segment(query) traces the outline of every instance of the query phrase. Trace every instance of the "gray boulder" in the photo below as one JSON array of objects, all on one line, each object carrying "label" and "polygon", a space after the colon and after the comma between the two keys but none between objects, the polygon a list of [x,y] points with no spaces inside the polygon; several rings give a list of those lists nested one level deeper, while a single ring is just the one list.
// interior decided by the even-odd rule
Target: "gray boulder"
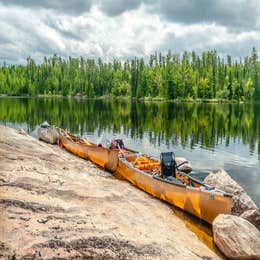
[{"label": "gray boulder", "polygon": [[214,241],[218,247],[228,258],[235,259],[260,259],[260,233],[255,226],[246,220],[240,217],[230,215],[220,214],[215,219],[213,223],[213,235]]},{"label": "gray boulder", "polygon": [[240,215],[246,211],[251,210],[256,210],[258,209],[256,205],[253,200],[249,197],[247,193],[244,191],[243,193],[239,194],[233,196],[233,203],[232,214],[235,215]]},{"label": "gray boulder", "polygon": [[240,194],[244,192],[244,189],[236,182],[232,179],[226,171],[222,169],[215,173],[211,173],[205,178],[204,183],[205,183],[211,186],[215,186],[215,187],[233,195]]},{"label": "gray boulder", "polygon": [[222,170],[219,171],[215,173],[211,173],[204,179],[204,183],[208,185],[213,186],[218,189],[222,190],[233,195],[233,203],[232,214],[235,215],[239,215],[248,210],[256,210],[257,208],[256,204],[254,202],[247,194],[243,188],[235,181],[230,177],[226,171]]},{"label": "gray boulder", "polygon": [[[190,163],[191,162],[186,162],[188,163],[185,163],[179,167],[178,167],[180,171],[187,173],[190,173],[192,171],[192,167]],[[181,157],[177,157],[176,156],[175,161],[177,165],[177,166],[182,163],[188,160],[184,159],[186,158]]]},{"label": "gray boulder", "polygon": [[241,214],[240,217],[244,218],[245,219],[251,223],[260,231],[260,211],[259,209],[257,210],[248,210]]}]

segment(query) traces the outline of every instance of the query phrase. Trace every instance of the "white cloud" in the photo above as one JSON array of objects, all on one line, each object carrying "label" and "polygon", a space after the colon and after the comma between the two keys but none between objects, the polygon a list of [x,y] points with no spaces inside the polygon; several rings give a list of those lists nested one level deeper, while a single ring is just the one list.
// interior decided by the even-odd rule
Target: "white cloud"
[{"label": "white cloud", "polygon": [[115,16],[107,15],[97,6],[93,5],[89,12],[84,12],[77,16],[69,14],[60,10],[43,8],[38,9],[12,5],[4,5],[0,3],[0,25],[1,29],[0,42],[0,62],[6,61],[12,63],[26,62],[26,57],[30,56],[38,62],[42,62],[43,56],[48,56],[56,53],[64,57],[72,56],[95,57],[101,57],[106,60],[119,59],[125,59],[137,56],[142,56],[146,57],[155,51],[161,51],[166,52],[169,48],[174,52],[181,52],[185,50],[192,51],[190,50],[201,51],[210,49],[214,49],[224,54],[228,53],[237,56],[242,56],[250,54],[252,46],[260,47],[260,34],[258,30],[238,31],[231,30],[227,27],[214,22],[200,23],[181,23],[163,19],[159,13],[150,11],[150,6],[136,2],[137,6],[125,8],[128,11],[121,11]]}]

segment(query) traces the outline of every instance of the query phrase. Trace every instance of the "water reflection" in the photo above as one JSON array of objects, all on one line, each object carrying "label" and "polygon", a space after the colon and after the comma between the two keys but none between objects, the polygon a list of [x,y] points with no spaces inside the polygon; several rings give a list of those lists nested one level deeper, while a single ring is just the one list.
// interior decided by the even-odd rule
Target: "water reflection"
[{"label": "water reflection", "polygon": [[195,170],[193,174],[202,179],[210,171],[222,168],[228,170],[232,177],[241,183],[258,204],[260,204],[260,191],[258,187],[260,183],[260,104],[204,104],[161,102],[135,102],[111,100],[89,100],[58,98],[0,98],[0,123],[18,128],[22,126],[27,131],[31,131],[44,120],[66,129],[72,133],[84,136],[95,142],[100,142],[120,135],[129,147],[158,157],[161,151],[168,150],[174,150],[178,155],[188,158],[192,163]]},{"label": "water reflection", "polygon": [[172,205],[173,213],[183,221],[187,228],[191,230],[194,234],[195,233],[198,238],[212,250],[222,259],[226,259],[226,258],[220,251],[214,243],[213,236],[212,228],[211,225],[202,220],[199,219],[190,214],[183,211],[173,206]]}]

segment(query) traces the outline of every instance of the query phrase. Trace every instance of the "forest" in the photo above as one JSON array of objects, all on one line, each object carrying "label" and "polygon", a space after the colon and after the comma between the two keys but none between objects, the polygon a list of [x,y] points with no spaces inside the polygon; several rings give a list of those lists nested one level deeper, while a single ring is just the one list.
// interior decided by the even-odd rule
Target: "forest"
[{"label": "forest", "polygon": [[156,98],[173,100],[180,99],[212,99],[246,101],[260,101],[260,63],[256,48],[254,46],[250,56],[238,59],[234,59],[229,55],[226,57],[220,57],[215,50],[205,52],[198,54],[195,52],[185,52],[182,54],[173,54],[170,50],[165,56],[161,53],[155,53],[150,56],[147,61],[143,58],[135,58],[125,61],[115,60],[112,62],[104,62],[101,58],[95,59],[89,59],[69,57],[67,60],[54,54],[52,57],[44,57],[43,63],[37,64],[32,58],[28,57],[26,65],[18,65],[6,64],[0,65],[0,94],[20,96],[54,95],[71,96],[79,95],[91,98],[108,96],[142,98]]}]

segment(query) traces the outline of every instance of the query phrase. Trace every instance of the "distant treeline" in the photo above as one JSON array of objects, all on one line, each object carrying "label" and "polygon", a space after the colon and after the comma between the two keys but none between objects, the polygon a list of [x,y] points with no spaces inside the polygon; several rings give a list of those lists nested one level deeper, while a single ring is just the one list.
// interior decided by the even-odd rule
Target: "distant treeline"
[{"label": "distant treeline", "polygon": [[217,55],[216,51],[203,52],[200,56],[193,51],[192,53],[185,52],[181,55],[173,54],[169,51],[165,56],[160,53],[156,53],[150,56],[149,60],[146,64],[143,58],[135,58],[131,60],[123,62],[116,60],[112,62],[104,62],[99,58],[99,60],[69,57],[68,61],[56,55],[48,58],[45,56],[43,64],[37,64],[31,57],[27,58],[27,65],[6,65],[0,66],[0,94],[17,95],[37,95],[41,94],[52,95],[61,95],[65,96],[78,94],[89,97],[114,96],[121,96],[141,98],[145,97],[171,99],[215,99],[238,100],[260,100],[260,62],[257,55],[257,51],[254,47],[250,56],[239,60],[233,60],[229,55],[224,59]]}]

